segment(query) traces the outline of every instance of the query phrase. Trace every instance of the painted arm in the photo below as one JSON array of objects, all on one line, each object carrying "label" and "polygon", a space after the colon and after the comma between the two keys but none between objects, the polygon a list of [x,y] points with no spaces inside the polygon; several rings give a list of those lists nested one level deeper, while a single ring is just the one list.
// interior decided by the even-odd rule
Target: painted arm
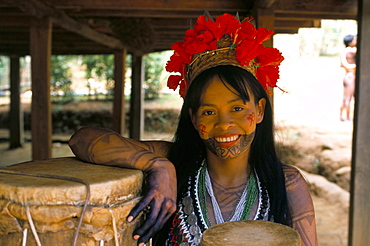
[{"label": "painted arm", "polygon": [[88,127],[84,127],[75,132],[72,136],[69,142],[69,146],[77,158],[87,162],[106,165],[137,169],[142,170],[146,175],[148,186],[148,191],[138,204],[131,211],[127,219],[130,222],[137,217],[140,212],[150,206],[150,211],[142,225],[134,231],[134,238],[138,240],[138,245],[144,245],[158,231],[162,228],[164,224],[175,211],[176,207],[177,186],[176,173],[174,166],[166,157],[171,143],[162,141],[145,142],[141,142],[125,138],[114,132],[103,128]]},{"label": "painted arm", "polygon": [[313,203],[310,193],[309,188],[306,181],[302,175],[299,170],[294,167],[290,166],[284,166],[284,170],[286,182],[287,196],[292,222],[293,228],[299,232],[302,242],[302,246],[317,246],[318,244],[317,240],[316,227],[315,215]]}]

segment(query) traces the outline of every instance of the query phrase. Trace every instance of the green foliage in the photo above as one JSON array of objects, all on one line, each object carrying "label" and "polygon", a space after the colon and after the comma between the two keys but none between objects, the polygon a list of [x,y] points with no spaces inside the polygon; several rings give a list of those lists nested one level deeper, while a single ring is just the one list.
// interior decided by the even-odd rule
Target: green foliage
[{"label": "green foliage", "polygon": [[344,48],[343,39],[345,35],[349,34],[356,35],[357,33],[357,22],[354,20],[321,20],[321,28],[323,31],[321,46],[320,55],[336,55]]},{"label": "green foliage", "polygon": [[84,55],[86,56],[82,56],[82,64],[86,65],[86,69],[85,78],[87,79],[91,78],[96,77],[102,80],[113,80],[114,76],[114,56],[112,55]]},{"label": "green foliage", "polygon": [[167,60],[164,52],[155,52],[157,53],[152,53],[147,55],[144,57],[145,69],[145,80],[144,84],[145,92],[145,99],[156,99],[159,97],[159,93],[162,88],[162,75],[164,70],[165,64]]},{"label": "green foliage", "polygon": [[[107,91],[106,98],[110,98],[113,94],[114,82],[114,55],[86,55],[84,56],[52,56],[51,63],[52,63],[51,76],[51,81],[52,85],[51,90],[54,99],[60,102],[66,102],[71,100],[74,98],[74,94],[71,88],[72,82],[72,73],[70,69],[72,66],[81,65],[85,66],[85,77],[87,81],[86,85],[89,90],[88,98],[91,97],[91,91],[93,91],[95,95],[95,99],[101,99],[98,89],[98,84],[102,81],[106,83],[104,87]],[[145,99],[155,99],[159,97],[159,93],[162,88],[164,79],[162,78],[165,64],[168,58],[168,54],[164,52],[160,52],[156,53],[152,53],[144,56],[145,72],[144,76]],[[129,54],[126,61],[126,67],[131,67],[131,56]]]},{"label": "green foliage", "polygon": [[7,70],[8,72],[9,61],[8,57],[4,56],[0,56],[0,85],[1,87],[6,86],[9,82],[8,75]]},{"label": "green foliage", "polygon": [[[114,55],[86,55],[82,57],[82,64],[85,65],[85,77],[87,80],[87,86],[89,89],[89,97],[90,95],[90,91],[94,89],[91,84],[91,79],[95,79],[99,81],[105,81],[105,86],[107,90],[106,98],[113,95],[114,81]],[[98,99],[98,94],[95,90],[95,99]]]},{"label": "green foliage", "polygon": [[62,56],[60,55],[56,56],[51,56],[51,92],[53,99],[51,100],[60,103],[65,103],[70,101],[74,99],[74,94],[72,88],[71,89],[72,81],[71,79],[72,75],[70,68],[74,60],[76,60],[77,56]]}]

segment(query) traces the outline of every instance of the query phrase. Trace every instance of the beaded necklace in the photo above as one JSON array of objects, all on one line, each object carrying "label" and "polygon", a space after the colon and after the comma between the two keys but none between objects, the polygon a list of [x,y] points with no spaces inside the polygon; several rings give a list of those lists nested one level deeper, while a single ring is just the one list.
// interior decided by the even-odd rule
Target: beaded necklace
[{"label": "beaded necklace", "polygon": [[[249,216],[251,210],[258,195],[258,190],[257,186],[254,172],[252,171],[241,196],[240,197],[234,210],[230,217],[227,221],[247,220]],[[212,226],[208,217],[208,214],[206,202],[206,191],[210,195],[215,217],[217,225],[218,224],[225,222],[225,221],[221,213],[221,211],[217,201],[213,193],[212,185],[207,168],[205,162],[202,166],[200,174],[200,180],[198,190],[200,197],[204,202],[201,203],[202,207],[203,215],[208,226]]]},{"label": "beaded necklace", "polygon": [[[171,246],[180,246],[199,245],[203,231],[207,229],[211,226],[209,222],[208,217],[206,198],[206,163],[204,161],[194,176],[189,177],[188,184],[188,190],[183,195],[179,202],[178,210],[175,214],[166,243]],[[259,201],[256,215],[254,216],[253,220],[268,220],[269,208],[270,203],[267,191],[260,183],[258,176],[253,170],[250,176],[246,197],[240,197],[246,201],[243,212],[239,220],[247,220],[251,210],[257,197]]]}]

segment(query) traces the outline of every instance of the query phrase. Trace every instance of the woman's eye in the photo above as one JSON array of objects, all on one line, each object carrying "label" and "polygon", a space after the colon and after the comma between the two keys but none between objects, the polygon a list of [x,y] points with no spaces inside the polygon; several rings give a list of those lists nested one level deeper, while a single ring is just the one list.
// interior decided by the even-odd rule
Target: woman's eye
[{"label": "woman's eye", "polygon": [[242,111],[244,109],[241,107],[236,107],[235,106],[234,111]]},{"label": "woman's eye", "polygon": [[210,115],[214,114],[213,111],[209,110],[205,110],[207,111],[203,111],[203,115]]}]

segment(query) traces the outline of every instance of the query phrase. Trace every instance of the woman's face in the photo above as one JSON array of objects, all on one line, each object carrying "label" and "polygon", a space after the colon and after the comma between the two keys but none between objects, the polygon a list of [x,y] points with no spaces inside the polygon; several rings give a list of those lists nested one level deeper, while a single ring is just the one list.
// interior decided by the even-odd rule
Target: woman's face
[{"label": "woman's face", "polygon": [[235,90],[230,85],[228,89],[218,77],[214,77],[206,89],[200,100],[200,107],[194,115],[191,110],[189,111],[194,126],[197,130],[200,136],[204,141],[208,150],[221,159],[232,159],[249,150],[251,144],[254,138],[256,125],[262,121],[263,117],[265,103],[265,99],[261,99],[256,106],[253,95],[250,92],[250,101],[245,103]]}]

